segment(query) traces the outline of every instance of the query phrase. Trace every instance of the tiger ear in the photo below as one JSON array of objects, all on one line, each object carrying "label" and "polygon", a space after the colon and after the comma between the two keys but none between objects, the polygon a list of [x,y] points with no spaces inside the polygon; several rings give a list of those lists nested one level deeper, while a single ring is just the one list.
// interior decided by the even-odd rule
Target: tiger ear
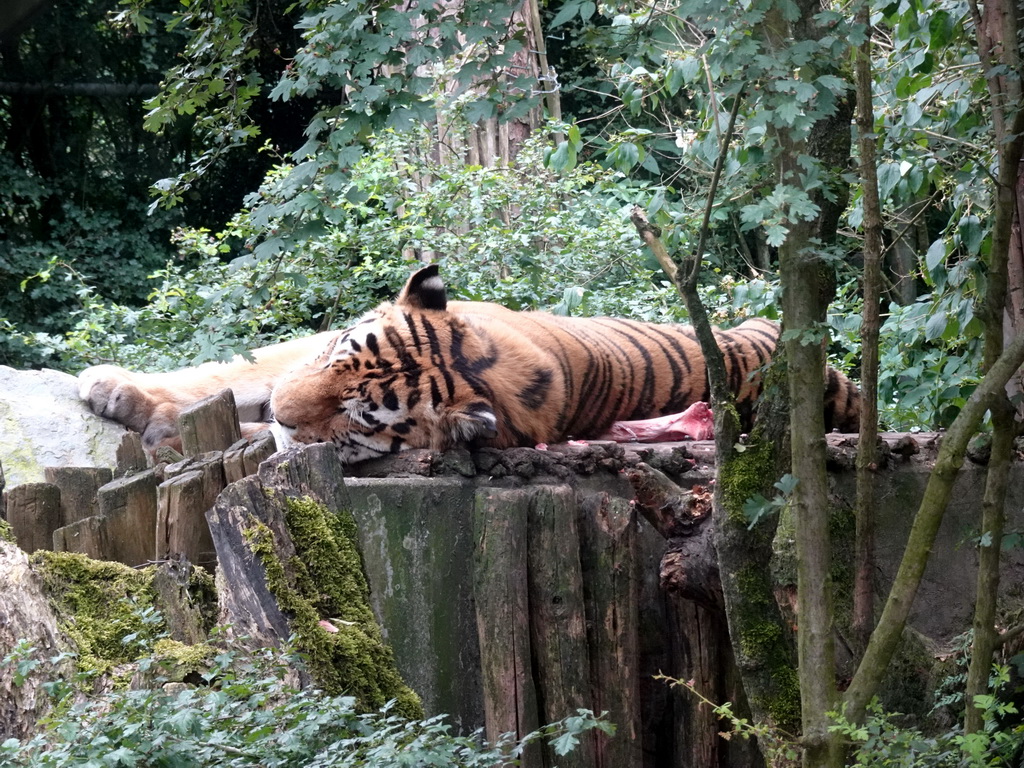
[{"label": "tiger ear", "polygon": [[445,311],[447,304],[447,297],[444,283],[439,274],[439,267],[435,264],[431,264],[415,272],[409,279],[396,300],[397,304],[419,309]]},{"label": "tiger ear", "polygon": [[463,407],[451,410],[446,414],[445,427],[452,445],[462,445],[478,439],[492,439],[497,437],[497,418],[491,404],[481,401],[474,401]]}]

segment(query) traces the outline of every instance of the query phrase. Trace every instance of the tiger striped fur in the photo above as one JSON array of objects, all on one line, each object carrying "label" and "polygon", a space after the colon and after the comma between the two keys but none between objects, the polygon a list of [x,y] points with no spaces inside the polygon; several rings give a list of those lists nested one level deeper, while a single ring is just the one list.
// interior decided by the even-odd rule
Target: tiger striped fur
[{"label": "tiger striped fur", "polygon": [[[466,443],[504,448],[602,435],[613,422],[677,413],[709,396],[704,360],[691,327],[607,318],[568,318],[540,312],[516,312],[491,303],[449,301],[435,264],[414,273],[394,303],[383,304],[347,329],[255,351],[256,365],[239,360],[166,374],[134,374],[105,365],[81,373],[81,394],[98,414],[108,415],[143,433],[148,448],[174,437],[167,420],[177,409],[230,385],[240,406],[258,421],[272,411],[278,445],[330,441],[337,444],[344,461],[351,463],[411,448],[445,448]],[[716,334],[740,411],[749,414],[759,393],[759,369],[771,359],[778,337],[777,325],[759,317]],[[826,417],[829,428],[855,432],[859,416],[859,391],[845,376],[829,368]]]}]

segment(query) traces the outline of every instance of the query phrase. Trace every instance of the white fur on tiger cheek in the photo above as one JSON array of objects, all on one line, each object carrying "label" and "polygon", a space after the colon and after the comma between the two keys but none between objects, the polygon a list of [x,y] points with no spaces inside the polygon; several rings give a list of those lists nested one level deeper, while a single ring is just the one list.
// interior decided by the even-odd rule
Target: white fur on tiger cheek
[{"label": "white fur on tiger cheek", "polygon": [[296,430],[293,428],[282,425],[275,421],[271,423],[271,432],[275,440],[276,446],[278,451],[288,448],[297,444],[293,436]]}]

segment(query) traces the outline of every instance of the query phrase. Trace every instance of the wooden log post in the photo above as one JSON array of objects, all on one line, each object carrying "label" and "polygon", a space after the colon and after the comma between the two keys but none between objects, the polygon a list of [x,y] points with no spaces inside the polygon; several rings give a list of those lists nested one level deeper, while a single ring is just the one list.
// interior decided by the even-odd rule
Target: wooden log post
[{"label": "wooden log post", "polygon": [[98,513],[97,495],[99,488],[112,481],[113,475],[111,469],[98,467],[45,467],[44,471],[46,482],[56,486],[60,492],[61,517],[59,527],[70,525]]},{"label": "wooden log post", "polygon": [[308,495],[321,500],[331,509],[351,509],[351,501],[344,480],[344,467],[340,461],[336,447],[328,442],[293,448],[275,457],[275,461],[266,463],[259,468],[258,477],[265,486],[294,489],[298,495]]},{"label": "wooden log post", "polygon": [[60,490],[54,485],[47,483],[28,483],[16,486],[6,493],[6,509],[7,519],[13,530],[17,545],[28,554],[41,549],[52,549],[53,534],[61,525]]},{"label": "wooden log post", "polygon": [[232,635],[246,637],[257,647],[261,644],[278,646],[291,635],[289,619],[279,606],[268,585],[265,565],[252,552],[253,543],[246,539],[246,532],[258,524],[266,527],[273,535],[276,559],[287,564],[295,555],[295,548],[285,522],[285,496],[308,496],[335,510],[349,508],[348,493],[342,478],[342,467],[336,449],[331,444],[315,444],[292,450],[275,461],[264,464],[258,476],[249,476],[228,486],[218,497],[206,516],[217,552],[220,571],[220,609],[222,620],[231,626]]},{"label": "wooden log post", "polygon": [[240,480],[246,476],[244,461],[244,453],[249,444],[248,440],[240,439],[223,451],[223,467],[226,483],[229,484]]},{"label": "wooden log post", "polygon": [[[427,713],[447,713],[454,728],[468,732],[486,724],[476,611],[472,591],[474,553],[473,514],[477,489],[473,483],[450,477],[412,477],[346,479],[343,486],[355,519],[373,609],[386,630],[400,670],[408,684],[419,693]],[[291,449],[278,453],[260,466],[259,477],[264,477],[270,467],[283,464],[294,467]],[[301,449],[304,456],[315,450],[333,454],[336,474],[341,469],[334,446],[322,444]]]},{"label": "wooden log post", "polygon": [[192,586],[193,566],[189,561],[175,559],[162,562],[156,567],[152,582],[152,587],[157,596],[157,603],[165,622],[168,634],[174,639],[188,645],[192,645],[207,642],[209,633],[208,619],[204,615],[204,605],[196,596],[196,589]]},{"label": "wooden log post", "polygon": [[[553,722],[576,713],[579,708],[594,709],[590,683],[590,660],[588,651],[577,523],[578,509],[575,490],[568,486],[537,486],[530,489],[528,532],[528,563],[531,640],[542,721]],[[550,747],[545,749],[547,764],[556,764],[562,768],[590,768],[595,765],[595,743],[593,737],[585,737],[576,751],[564,757],[555,757]]]},{"label": "wooden log post", "polygon": [[241,439],[241,431],[233,393],[230,389],[225,389],[183,410],[178,419],[179,429],[182,441],[182,451],[186,457],[194,456],[211,451],[223,451]]},{"label": "wooden log post", "polygon": [[243,459],[243,467],[246,475],[256,474],[261,463],[269,458],[278,450],[273,435],[268,432],[257,436],[253,438],[251,444],[244,450]]},{"label": "wooden log post", "polygon": [[52,541],[53,550],[57,552],[68,552],[82,554],[94,559],[105,559],[107,555],[107,548],[105,540],[105,524],[99,515],[85,518],[72,524],[61,527],[54,531]]},{"label": "wooden log post", "polygon": [[122,476],[145,470],[148,465],[148,459],[139,433],[132,431],[127,431],[123,437],[116,451],[116,476]]},{"label": "wooden log post", "polygon": [[[533,679],[530,637],[527,568],[527,530],[528,510],[531,493],[527,490],[485,488],[477,492],[474,513],[475,560],[474,565],[474,600],[481,656],[486,736],[493,743],[501,734],[511,732],[520,738],[540,727],[536,690]],[[540,746],[536,743],[527,748],[521,758],[524,768],[534,768],[542,765]]]},{"label": "wooden log post", "polygon": [[639,668],[639,588],[637,572],[636,512],[628,500],[603,492],[584,497],[580,510],[579,527],[581,543],[581,559],[595,712],[607,711],[609,720],[617,725],[617,736],[612,739],[597,736],[595,768],[612,768],[643,765]]},{"label": "wooden log post", "polygon": [[255,435],[251,440],[241,440],[229,447],[224,454],[224,460],[225,476],[228,483],[234,482],[246,476],[256,474],[260,464],[274,454],[277,449],[273,436],[268,432]]},{"label": "wooden log post", "polygon": [[211,570],[216,566],[216,555],[205,514],[213,505],[221,491],[226,487],[222,456],[220,452],[210,452],[164,469],[168,477],[157,489],[157,515],[155,539],[155,559],[163,560],[180,554],[191,562]]},{"label": "wooden log post", "polygon": [[164,445],[159,445],[153,453],[154,466],[165,465],[172,465],[182,461],[185,457],[180,453],[170,446]]},{"label": "wooden log post", "polygon": [[148,562],[155,558],[156,546],[155,541],[157,514],[157,482],[154,470],[148,470],[139,474],[115,480],[99,489],[98,496],[100,515],[103,520],[103,540],[105,551],[102,558],[133,566]]},{"label": "wooden log post", "polygon": [[[229,485],[206,515],[218,554],[220,573],[219,601],[221,614],[235,636],[248,638],[253,647],[281,645],[291,634],[288,618],[278,605],[268,585],[265,567],[251,552],[251,545],[246,539],[246,533],[257,520],[271,529],[275,541],[291,547],[291,541],[285,530],[280,503],[267,497],[259,480],[253,477]],[[293,548],[279,556],[284,559],[294,554]],[[308,674],[302,673],[303,682],[309,682]]]},{"label": "wooden log post", "polygon": [[[724,614],[670,592],[668,596],[669,618],[671,629],[672,658],[661,672],[670,677],[693,682],[695,689],[713,701],[744,701],[741,682],[736,674]],[[673,732],[665,737],[674,741],[674,750],[684,765],[704,766],[733,765],[757,765],[757,760],[751,753],[756,751],[750,743],[738,738],[728,742],[718,734],[729,729],[728,725],[689,691],[681,687],[672,687],[669,696],[671,701]]]}]

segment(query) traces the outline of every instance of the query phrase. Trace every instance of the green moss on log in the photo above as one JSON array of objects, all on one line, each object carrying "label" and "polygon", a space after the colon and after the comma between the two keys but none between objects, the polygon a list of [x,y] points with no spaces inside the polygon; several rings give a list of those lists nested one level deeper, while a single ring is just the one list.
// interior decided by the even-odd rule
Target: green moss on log
[{"label": "green moss on log", "polygon": [[4,519],[0,518],[0,539],[9,543],[16,544],[16,539],[11,525]]},{"label": "green moss on log", "polygon": [[395,712],[413,719],[423,715],[419,697],[400,678],[390,649],[383,641],[380,629],[369,605],[369,593],[356,543],[354,521],[349,512],[334,513],[309,497],[285,499],[286,523],[296,550],[295,556],[284,562],[277,557],[272,530],[255,520],[245,531],[246,542],[265,568],[268,587],[289,619],[298,650],[306,655],[314,680],[329,694],[354,696],[363,711],[377,710],[390,700],[396,700]]},{"label": "green moss on log", "polygon": [[[137,660],[141,642],[154,641],[165,629],[163,621],[149,609],[154,609],[156,596],[152,588],[154,566],[138,570],[118,563],[93,560],[81,554],[61,552],[38,551],[31,556],[32,565],[42,578],[48,596],[57,616],[59,629],[73,641],[78,650],[77,660],[80,671],[90,674],[107,675],[116,667]],[[124,638],[134,636],[140,643],[125,643]],[[127,681],[115,677],[115,683],[127,685]]]},{"label": "green moss on log", "polygon": [[214,647],[204,643],[188,645],[169,638],[162,638],[153,645],[153,654],[162,662],[161,671],[165,678],[171,682],[180,682],[194,675],[200,675],[208,672],[218,651]]},{"label": "green moss on log", "polygon": [[719,468],[717,481],[721,486],[722,498],[726,506],[729,523],[746,527],[748,523],[743,507],[747,500],[759,494],[768,496],[776,475],[776,462],[775,447],[766,441],[746,446],[744,451],[736,453]]},{"label": "green moss on log", "polygon": [[739,598],[731,604],[730,627],[734,633],[738,664],[754,673],[764,684],[748,691],[754,711],[763,711],[773,725],[792,733],[799,732],[801,719],[799,680],[793,661],[793,647],[779,613],[769,563],[774,526],[766,520],[747,531],[749,523],[743,509],[747,500],[758,495],[771,496],[773,483],[778,474],[776,443],[754,442],[722,463],[717,475],[726,521],[723,536],[731,542],[729,546],[747,552],[745,564],[732,574],[723,574],[723,579],[729,578]]}]

